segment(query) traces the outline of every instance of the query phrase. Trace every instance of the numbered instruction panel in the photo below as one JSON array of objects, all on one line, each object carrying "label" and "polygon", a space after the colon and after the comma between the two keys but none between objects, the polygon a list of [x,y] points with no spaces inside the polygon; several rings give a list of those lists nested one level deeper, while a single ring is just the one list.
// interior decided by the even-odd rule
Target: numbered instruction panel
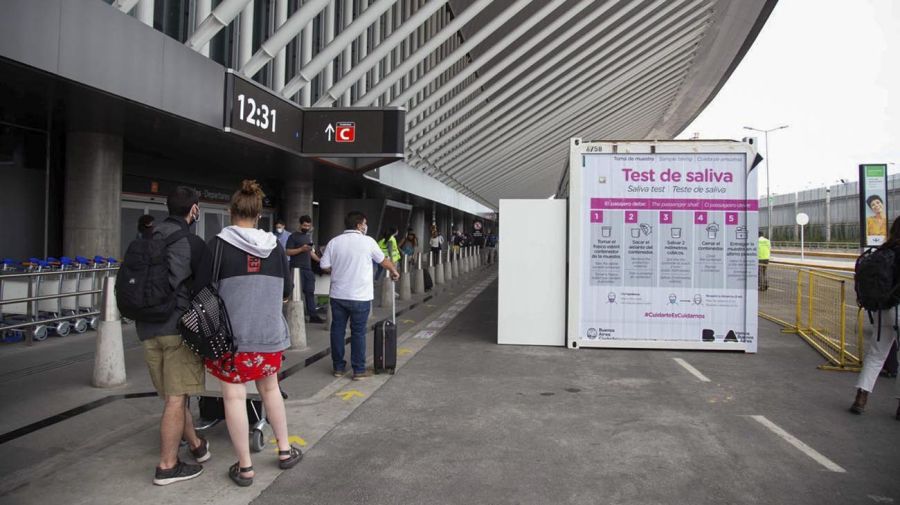
[{"label": "numbered instruction panel", "polygon": [[756,152],[751,145],[737,142],[663,142],[585,143],[573,138],[570,163],[570,245],[568,347],[625,347],[739,350],[756,353],[757,317],[757,265],[758,207],[755,172],[749,169]]}]

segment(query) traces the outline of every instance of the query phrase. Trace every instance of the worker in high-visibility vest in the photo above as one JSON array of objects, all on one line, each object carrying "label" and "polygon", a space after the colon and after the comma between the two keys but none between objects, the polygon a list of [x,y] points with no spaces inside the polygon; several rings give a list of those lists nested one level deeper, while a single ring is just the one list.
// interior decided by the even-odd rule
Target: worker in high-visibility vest
[{"label": "worker in high-visibility vest", "polygon": [[769,239],[765,237],[764,232],[759,232],[758,247],[758,260],[759,266],[758,277],[758,289],[765,292],[768,288],[767,269],[771,253],[771,243]]},{"label": "worker in high-visibility vest", "polygon": [[[386,258],[390,258],[393,263],[399,267],[400,262],[402,257],[400,252],[396,238],[399,232],[398,227],[389,227],[382,235],[381,239],[377,242]],[[376,269],[375,276],[376,281],[380,279],[384,271],[382,267],[381,269]]]}]

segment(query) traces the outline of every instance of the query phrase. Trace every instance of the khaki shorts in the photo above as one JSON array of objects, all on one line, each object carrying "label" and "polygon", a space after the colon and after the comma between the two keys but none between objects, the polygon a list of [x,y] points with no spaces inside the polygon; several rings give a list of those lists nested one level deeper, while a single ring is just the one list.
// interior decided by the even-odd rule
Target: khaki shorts
[{"label": "khaki shorts", "polygon": [[205,388],[205,375],[201,358],[194,353],[185,345],[180,335],[167,335],[156,337],[143,341],[144,355],[152,381],[160,397],[201,394]]}]

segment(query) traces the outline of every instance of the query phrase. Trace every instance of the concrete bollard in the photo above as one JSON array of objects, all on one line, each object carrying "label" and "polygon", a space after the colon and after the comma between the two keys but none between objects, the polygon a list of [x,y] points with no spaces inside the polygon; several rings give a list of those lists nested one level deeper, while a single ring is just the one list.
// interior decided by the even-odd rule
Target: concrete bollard
[{"label": "concrete bollard", "polygon": [[93,387],[106,388],[121,386],[126,383],[126,375],[121,318],[117,306],[115,296],[115,275],[104,278],[102,298],[102,311],[97,333],[96,349],[92,383]]},{"label": "concrete bollard", "polygon": [[439,252],[436,259],[433,253],[429,253],[429,267],[435,285],[443,285],[445,282],[445,270],[443,265],[442,256]]},{"label": "concrete bollard", "polygon": [[472,247],[466,247],[465,269],[465,273],[469,273],[473,270],[472,253],[473,250]]},{"label": "concrete bollard", "polygon": [[425,293],[425,278],[422,261],[422,253],[418,253],[417,257],[416,268],[414,272],[413,282],[414,280],[413,289],[413,293],[420,294]]},{"label": "concrete bollard", "polygon": [[402,260],[402,269],[401,276],[399,280],[399,299],[403,301],[411,300],[411,281],[412,281],[410,273],[408,257],[404,256]]},{"label": "concrete bollard", "polygon": [[[394,295],[393,283],[389,281],[390,272],[385,272],[385,276],[381,282],[381,297],[380,295],[381,303],[381,307],[390,307],[392,302],[392,298],[396,295]],[[375,313],[373,311],[369,313]]]},{"label": "concrete bollard", "polygon": [[452,247],[451,249],[448,249],[447,256],[447,261],[445,264],[445,282],[450,283],[457,276],[457,272],[456,263],[453,259]]},{"label": "concrete bollard", "polygon": [[460,275],[459,264],[459,254],[454,254],[451,250],[450,258],[448,259],[450,267],[451,279],[458,279]]},{"label": "concrete bollard", "polygon": [[291,298],[285,305],[284,310],[286,321],[287,319],[291,340],[291,348],[297,350],[302,350],[308,347],[305,319],[305,307],[302,297],[301,272],[299,268],[292,269],[293,283],[293,290]]}]

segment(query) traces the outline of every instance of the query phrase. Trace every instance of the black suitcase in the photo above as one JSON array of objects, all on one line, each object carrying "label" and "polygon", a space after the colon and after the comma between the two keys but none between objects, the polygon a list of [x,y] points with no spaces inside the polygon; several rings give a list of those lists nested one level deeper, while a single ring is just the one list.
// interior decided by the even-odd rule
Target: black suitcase
[{"label": "black suitcase", "polygon": [[[377,323],[375,327],[374,342],[374,372],[378,374],[386,372],[392,374],[395,372],[397,359],[397,338],[396,315],[396,307],[395,298],[391,296],[392,304],[392,316],[390,320],[384,320]],[[390,281],[392,285],[394,281]]]}]

